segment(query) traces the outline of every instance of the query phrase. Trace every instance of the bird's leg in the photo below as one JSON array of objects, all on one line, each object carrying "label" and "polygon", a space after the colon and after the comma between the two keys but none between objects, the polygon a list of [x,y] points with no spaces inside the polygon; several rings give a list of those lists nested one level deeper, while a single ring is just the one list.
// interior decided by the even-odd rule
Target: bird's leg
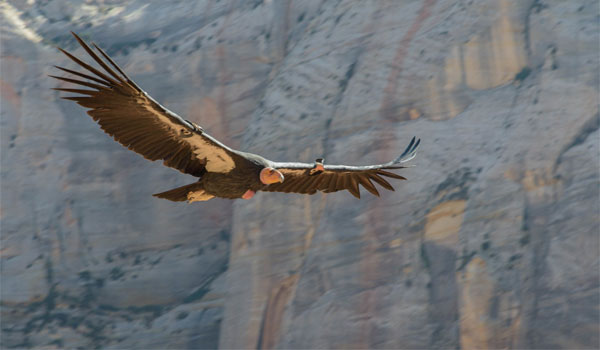
[{"label": "bird's leg", "polygon": [[242,196],[241,198],[246,199],[246,200],[250,199],[254,196],[256,192],[251,190],[247,190]]},{"label": "bird's leg", "polygon": [[325,170],[324,167],[323,162],[324,164],[324,159],[322,158],[318,158],[315,160],[315,164],[314,167],[310,170],[309,175],[315,175],[320,173],[324,171]]}]

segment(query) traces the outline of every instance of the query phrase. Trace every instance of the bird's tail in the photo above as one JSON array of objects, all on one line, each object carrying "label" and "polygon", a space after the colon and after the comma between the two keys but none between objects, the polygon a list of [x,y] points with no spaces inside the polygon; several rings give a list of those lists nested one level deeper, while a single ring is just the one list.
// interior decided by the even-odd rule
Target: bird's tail
[{"label": "bird's tail", "polygon": [[[193,200],[198,194],[202,194],[204,191],[203,186],[201,182],[197,182],[187,185],[183,186],[167,191],[155,194],[152,195],[159,198],[167,199],[173,201],[195,201]],[[208,198],[204,200],[211,199]]]}]

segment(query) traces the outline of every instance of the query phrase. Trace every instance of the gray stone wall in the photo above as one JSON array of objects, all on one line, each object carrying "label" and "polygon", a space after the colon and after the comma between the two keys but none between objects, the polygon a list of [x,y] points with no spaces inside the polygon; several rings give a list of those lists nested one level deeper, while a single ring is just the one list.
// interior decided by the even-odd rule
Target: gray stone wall
[{"label": "gray stone wall", "polygon": [[[537,0],[311,1],[11,1],[0,3],[1,288],[1,348],[9,348],[385,348],[599,348],[599,81],[598,2]],[[414,134],[423,139],[414,167],[401,172],[410,179],[376,199],[364,190],[361,201],[346,193],[303,195],[263,193],[248,201],[215,200],[188,205],[152,198],[151,194],[189,183],[194,179],[146,160],[112,141],[76,104],[60,99],[48,74],[60,74],[52,64],[74,68],[55,46],[83,54],[70,34],[71,30],[103,47],[141,87],[171,110],[197,123],[226,144],[276,160],[310,161],[322,156],[330,163],[363,164],[387,161],[400,153]]]}]

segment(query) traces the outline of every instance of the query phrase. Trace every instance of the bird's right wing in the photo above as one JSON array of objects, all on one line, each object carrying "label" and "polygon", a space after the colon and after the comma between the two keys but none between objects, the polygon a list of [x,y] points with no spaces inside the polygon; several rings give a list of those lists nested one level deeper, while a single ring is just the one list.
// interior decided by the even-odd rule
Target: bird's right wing
[{"label": "bird's right wing", "polygon": [[75,101],[82,106],[90,109],[87,113],[99,124],[104,131],[124,146],[140,154],[150,160],[163,160],[165,165],[195,176],[201,176],[205,171],[226,173],[233,169],[242,158],[234,151],[206,133],[197,125],[182,118],[159,104],[126,75],[104,51],[94,44],[93,45],[98,51],[114,68],[109,67],[80,37],[72,33],[79,43],[92,58],[104,69],[105,73],[87,64],[66,51],[58,48],[72,60],[88,71],[84,73],[56,66],[56,68],[81,78],[87,79],[87,81],[64,77],[50,76],[57,79],[92,89],[55,88],[55,90],[79,94],[81,96],[68,96],[62,98]]},{"label": "bird's right wing", "polygon": [[359,184],[378,197],[379,193],[373,182],[390,191],[394,191],[393,187],[384,177],[402,180],[406,180],[406,178],[388,170],[406,168],[403,164],[416,157],[416,150],[421,141],[413,138],[405,151],[393,161],[383,164],[364,166],[330,165],[324,165],[322,170],[318,170],[315,163],[272,163],[274,167],[284,175],[284,183],[273,183],[260,190],[262,191],[294,193],[313,194],[319,191],[327,193],[343,190],[347,190],[356,197],[360,198]]}]

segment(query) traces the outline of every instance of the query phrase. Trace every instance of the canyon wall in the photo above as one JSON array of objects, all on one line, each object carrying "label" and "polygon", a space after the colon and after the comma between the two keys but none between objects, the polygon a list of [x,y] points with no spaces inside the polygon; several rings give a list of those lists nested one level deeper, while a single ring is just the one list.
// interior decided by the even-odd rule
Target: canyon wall
[{"label": "canyon wall", "polygon": [[[599,298],[599,34],[597,1],[504,0],[344,1],[234,0],[226,1],[9,1],[0,3],[1,172],[1,348],[9,348],[427,348],[599,348]],[[193,178],[148,161],[114,142],[76,105],[49,88],[60,85],[46,74],[62,74],[52,66],[76,67],[55,48],[59,46],[84,57],[69,30],[102,46],[143,89],[171,110],[199,124],[225,144],[276,160],[312,161],[323,156],[328,164],[364,164],[385,162],[397,156],[415,134],[423,140],[413,167],[399,172],[409,179],[377,198],[363,190],[359,201],[346,192],[308,196],[262,192],[249,201],[212,200],[206,203],[172,203],[150,195],[192,182]]]}]

